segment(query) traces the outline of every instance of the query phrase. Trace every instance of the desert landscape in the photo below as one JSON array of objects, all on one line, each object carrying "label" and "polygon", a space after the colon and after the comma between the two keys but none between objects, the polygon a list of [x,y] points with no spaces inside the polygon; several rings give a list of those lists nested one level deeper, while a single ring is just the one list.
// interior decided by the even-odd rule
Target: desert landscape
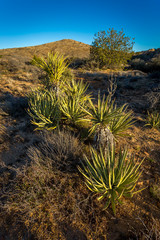
[{"label": "desert landscape", "polygon": [[[160,114],[160,67],[160,49],[153,49],[134,53],[131,59],[123,69],[98,69],[88,62],[91,46],[74,40],[64,39],[64,40],[32,47],[0,49],[0,182],[0,240],[20,239],[57,240],[63,239],[70,240],[138,240],[160,240]],[[122,197],[122,204],[116,204],[116,214],[113,213],[113,206],[109,206],[106,210],[102,210],[106,200],[97,201],[98,195],[88,189],[83,176],[79,170],[84,160],[84,153],[90,160],[90,146],[94,146],[94,139],[89,130],[87,123],[76,126],[72,124],[64,123],[67,118],[62,119],[62,124],[59,128],[49,130],[41,128],[37,130],[32,117],[28,112],[30,107],[29,94],[37,89],[41,89],[43,81],[46,77],[45,72],[32,63],[34,55],[46,59],[48,52],[63,54],[67,58],[68,68],[65,83],[73,80],[87,84],[86,94],[91,96],[96,107],[98,96],[111,94],[117,108],[126,104],[127,110],[132,112],[132,123],[124,132],[123,136],[117,135],[115,140],[116,156],[119,154],[119,150],[127,147],[129,156],[134,155],[134,161],[139,164],[143,161],[140,167],[141,173],[135,188],[139,192],[131,197]]]}]

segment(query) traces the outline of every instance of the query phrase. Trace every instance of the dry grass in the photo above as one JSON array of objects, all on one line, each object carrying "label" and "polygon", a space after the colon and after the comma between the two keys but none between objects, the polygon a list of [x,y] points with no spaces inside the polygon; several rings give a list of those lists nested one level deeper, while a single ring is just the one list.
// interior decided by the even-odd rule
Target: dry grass
[{"label": "dry grass", "polygon": [[152,196],[160,201],[160,188],[159,184],[154,184],[150,187],[150,191],[152,195]]},{"label": "dry grass", "polygon": [[5,128],[0,122],[0,144],[3,140],[3,136],[5,132]]},{"label": "dry grass", "polygon": [[134,237],[135,235],[135,240],[140,240],[138,239],[147,240],[159,240],[160,238],[160,231],[156,221],[153,217],[152,220],[149,225],[149,226],[146,225],[142,218],[138,217],[137,219],[139,222],[139,223],[143,225],[143,230],[142,230],[138,232],[134,229],[130,231],[133,232]]},{"label": "dry grass", "polygon": [[82,145],[78,139],[69,132],[64,130],[60,131],[56,130],[58,131],[51,132],[47,132],[47,131],[42,132],[40,142],[41,142],[38,147],[33,147],[29,149],[29,155],[32,160],[36,159],[34,158],[52,159],[54,167],[62,171],[68,172],[72,171],[76,171],[76,167],[79,163],[82,155],[82,149],[83,149]]},{"label": "dry grass", "polygon": [[87,58],[89,57],[90,49],[90,45],[80,42],[73,40],[67,39],[63,39],[65,40],[62,40],[45,44],[31,47],[17,48],[0,50],[0,53],[2,57],[9,54],[14,55],[18,53],[20,56],[33,57],[33,55],[42,56],[47,56],[48,52],[52,51],[53,52],[58,52],[65,55],[66,56],[72,58]]},{"label": "dry grass", "polygon": [[5,137],[7,134],[6,128],[3,123],[3,116],[7,116],[7,113],[5,112],[0,108],[0,144],[4,141]]},{"label": "dry grass", "polygon": [[[0,195],[1,201],[1,227],[3,224],[10,235],[11,239],[24,239],[24,235],[27,233],[35,237],[40,240],[81,239],[98,239],[99,234],[103,231],[103,234],[107,234],[106,229],[107,228],[99,227],[102,220],[100,216],[101,214],[105,216],[101,211],[97,211],[97,207],[92,199],[78,173],[68,173],[57,169],[57,161],[62,163],[66,162],[67,168],[71,161],[75,161],[80,148],[77,144],[78,140],[74,137],[66,133],[62,132],[57,135],[55,134],[45,134],[44,141],[37,149],[33,148],[29,150],[29,155],[31,158],[30,166],[25,166],[21,169],[16,169],[10,168],[8,175],[2,178],[1,187],[2,194]],[[16,178],[12,181],[13,176],[16,172]],[[103,221],[106,224],[107,219],[104,217]]]}]

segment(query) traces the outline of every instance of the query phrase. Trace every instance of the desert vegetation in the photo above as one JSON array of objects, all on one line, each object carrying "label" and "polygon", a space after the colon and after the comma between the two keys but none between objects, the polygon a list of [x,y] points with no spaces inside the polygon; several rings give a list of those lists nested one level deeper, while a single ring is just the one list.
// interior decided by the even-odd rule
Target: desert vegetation
[{"label": "desert vegetation", "polygon": [[[160,153],[159,110],[159,92],[158,83],[159,79],[156,67],[156,73],[146,73],[136,70],[121,71],[123,64],[123,68],[131,56],[132,44],[130,42],[129,54],[124,62],[115,60],[115,64],[107,62],[108,55],[105,56],[105,62],[97,67],[98,71],[85,70],[89,67],[87,58],[82,57],[78,70],[73,63],[78,58],[73,56],[71,65],[71,56],[67,57],[65,53],[57,53],[51,49],[47,52],[48,46],[42,46],[38,53],[32,47],[26,50],[26,55],[22,61],[22,53],[25,49],[12,50],[2,51],[0,62],[2,88],[0,92],[0,148],[1,165],[0,170],[0,239],[37,239],[42,240],[57,239],[93,239],[134,239],[160,239],[159,189],[160,179],[159,172],[160,168],[159,157]],[[124,38],[125,44],[131,40],[120,33],[119,37]],[[118,33],[112,29],[110,34],[116,38]],[[85,47],[81,43],[83,55]],[[12,51],[20,55],[16,58]],[[41,55],[44,47],[46,52]],[[21,63],[20,68],[18,63],[19,59]],[[12,59],[10,63],[11,58],[16,59],[17,63]],[[11,72],[13,64],[15,66]]]},{"label": "desert vegetation", "polygon": [[113,29],[109,29],[106,33],[106,31],[102,31],[95,34],[94,41],[92,42],[92,46],[90,52],[91,63],[93,61],[94,61],[97,67],[102,68],[124,68],[128,60],[132,58],[133,52],[133,44],[134,44],[133,40],[135,40],[128,37],[124,35],[126,34],[122,31],[124,30],[119,31],[119,32]]}]

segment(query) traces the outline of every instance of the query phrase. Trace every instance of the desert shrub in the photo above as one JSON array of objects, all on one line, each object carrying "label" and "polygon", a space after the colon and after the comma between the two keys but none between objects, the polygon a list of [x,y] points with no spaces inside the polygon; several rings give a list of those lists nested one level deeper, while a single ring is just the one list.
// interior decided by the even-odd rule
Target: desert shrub
[{"label": "desert shrub", "polygon": [[147,99],[149,102],[150,106],[149,106],[152,111],[154,111],[152,110],[156,111],[160,110],[160,92],[158,90],[160,89],[157,89],[157,91],[152,91],[146,94]]},{"label": "desert shrub", "polygon": [[144,72],[150,73],[155,72],[159,72],[160,70],[160,55],[158,54],[154,56],[150,56],[149,54],[147,58],[147,53],[146,55],[144,54],[143,56],[143,54],[139,56],[134,56],[132,60],[129,63],[131,67],[132,68],[138,70],[140,70]]},{"label": "desert shrub", "polygon": [[131,67],[136,70],[138,70],[136,69],[140,70],[144,71],[145,69],[145,61],[143,59],[137,58],[135,58],[131,60],[130,63]]},{"label": "desert shrub", "polygon": [[68,131],[65,130],[59,131],[58,130],[54,132],[50,131],[50,132],[46,131],[41,134],[41,138],[40,143],[38,147],[32,147],[29,152],[29,156],[33,161],[36,157],[38,159],[43,158],[43,159],[47,158],[52,159],[54,168],[65,171],[76,171],[76,167],[80,160],[82,151],[82,145],[79,141],[78,138],[73,135]]},{"label": "desert shrub", "polygon": [[151,112],[148,112],[148,116],[147,117],[145,126],[149,126],[153,128],[160,129],[160,114],[159,113],[155,111],[156,112],[149,113]]},{"label": "desert shrub", "polygon": [[91,153],[92,163],[85,155],[85,163],[82,170],[79,166],[80,173],[81,172],[85,178],[86,185],[91,191],[101,196],[97,199],[99,200],[106,199],[106,204],[105,202],[104,209],[106,209],[111,203],[114,214],[116,214],[116,204],[121,203],[120,199],[122,196],[131,197],[140,191],[134,191],[137,182],[141,174],[142,173],[138,171],[143,161],[139,164],[135,164],[133,156],[127,158],[128,150],[124,150],[122,153],[121,149],[117,158],[115,155],[115,151],[114,144],[108,148],[107,155],[104,155],[101,148],[100,153],[91,148]]},{"label": "desert shrub", "polygon": [[84,68],[85,67],[88,60],[87,59],[83,59],[72,57],[73,58],[69,58],[68,61],[70,62],[69,67],[71,67],[73,69]]},{"label": "desert shrub", "polygon": [[107,31],[107,34],[105,31],[101,31],[96,34],[95,35],[93,43],[92,41],[92,46],[90,52],[90,57],[91,59],[96,61],[98,67],[101,68],[105,67],[110,68],[120,68],[124,67],[128,60],[131,59],[132,55],[132,51],[134,42],[133,41],[132,42],[130,37],[126,37],[123,31],[124,30],[122,30],[118,32],[112,28]]},{"label": "desert shrub", "polygon": [[28,99],[29,107],[28,112],[29,114],[32,118],[32,124],[36,125],[38,127],[35,129],[39,130],[44,129],[52,130],[56,128],[59,124],[60,119],[61,119],[59,107],[59,104],[56,93],[52,90],[44,90],[38,89],[40,90],[33,91],[28,95]]},{"label": "desert shrub", "polygon": [[153,57],[149,63],[149,67],[151,72],[154,71],[160,71],[160,55]]},{"label": "desert shrub", "polygon": [[159,184],[154,184],[150,187],[150,191],[152,195],[152,196],[160,201],[160,188]]}]

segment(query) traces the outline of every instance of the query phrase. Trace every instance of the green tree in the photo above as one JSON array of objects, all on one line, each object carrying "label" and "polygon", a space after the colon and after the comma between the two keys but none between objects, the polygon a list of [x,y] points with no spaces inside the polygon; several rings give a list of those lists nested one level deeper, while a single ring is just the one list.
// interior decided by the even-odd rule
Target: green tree
[{"label": "green tree", "polygon": [[96,65],[100,68],[106,67],[109,68],[119,68],[119,67],[123,68],[129,59],[131,59],[133,52],[134,39],[132,39],[129,37],[125,36],[123,30],[119,31],[119,32],[115,30],[112,28],[107,31],[107,34],[105,31],[101,31],[96,34],[95,35],[93,43],[92,41],[92,46],[90,52],[90,59],[96,62]]}]

